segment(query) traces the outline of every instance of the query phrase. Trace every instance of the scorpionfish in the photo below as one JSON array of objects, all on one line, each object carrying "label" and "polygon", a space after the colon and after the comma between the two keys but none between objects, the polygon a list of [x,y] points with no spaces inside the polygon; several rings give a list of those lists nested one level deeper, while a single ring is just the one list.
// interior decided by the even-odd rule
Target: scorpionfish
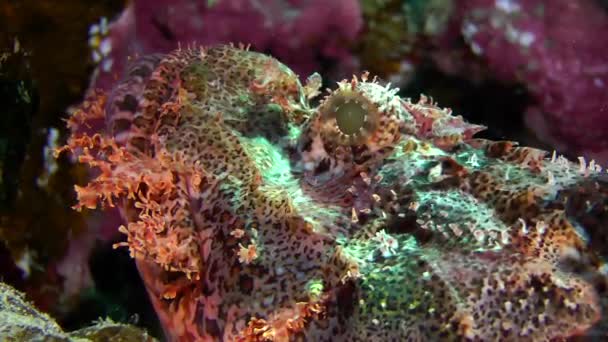
[{"label": "scorpionfish", "polygon": [[228,45],[180,49],[165,55],[148,55],[135,60],[115,87],[107,93],[91,92],[67,123],[73,133],[65,147],[92,170],[90,183],[75,188],[79,199],[75,209],[118,206],[125,224],[118,228],[126,238],[115,247],[125,246],[134,258],[168,341],[381,341],[490,340],[537,341],[562,340],[590,333],[601,323],[605,272],[601,255],[592,246],[584,225],[567,211],[568,200],[580,188],[606,187],[600,166],[582,161],[577,165],[563,157],[508,141],[490,141],[473,137],[485,127],[471,124],[423,95],[418,102],[398,96],[398,90],[365,74],[338,83],[334,90],[320,91],[321,77],[314,73],[303,84],[289,68],[270,56]]}]

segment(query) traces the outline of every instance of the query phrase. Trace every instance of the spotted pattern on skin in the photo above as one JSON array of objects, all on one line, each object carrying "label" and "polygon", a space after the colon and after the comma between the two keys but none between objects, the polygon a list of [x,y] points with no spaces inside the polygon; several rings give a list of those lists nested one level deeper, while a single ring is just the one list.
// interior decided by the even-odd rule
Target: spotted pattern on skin
[{"label": "spotted pattern on skin", "polygon": [[[316,74],[303,86],[295,74],[275,59],[238,46],[180,49],[165,56],[150,56],[136,61],[109,97],[92,95],[69,121],[73,134],[66,147],[100,174],[85,186],[76,188],[79,200],[76,209],[118,205],[124,213],[126,241],[116,245],[129,247],[169,341],[308,341],[557,340],[584,334],[600,319],[604,307],[599,298],[604,268],[584,233],[585,227],[570,221],[559,195],[561,190],[594,181],[599,175],[576,172],[576,165],[548,160],[543,152],[509,143],[472,139],[483,127],[469,123],[424,96],[416,103],[398,96],[398,90],[363,76],[340,82],[314,106],[310,104],[322,82]],[[105,119],[107,130],[94,134],[83,129],[88,120]]]}]

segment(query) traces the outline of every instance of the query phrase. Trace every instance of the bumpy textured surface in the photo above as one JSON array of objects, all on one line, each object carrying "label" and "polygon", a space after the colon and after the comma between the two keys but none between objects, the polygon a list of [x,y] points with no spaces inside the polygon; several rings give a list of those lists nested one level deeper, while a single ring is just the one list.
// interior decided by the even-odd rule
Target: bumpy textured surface
[{"label": "bumpy textured surface", "polygon": [[26,302],[23,295],[10,286],[0,282],[0,320],[2,323],[0,326],[0,336],[3,340],[16,341],[32,340],[32,339],[43,336],[52,341],[68,341],[67,337],[57,323],[47,315],[39,312],[30,304]]},{"label": "bumpy textured surface", "polygon": [[[435,340],[440,338],[479,340],[554,340],[584,334],[601,318],[602,306],[598,291],[603,281],[602,265],[588,245],[582,224],[573,224],[565,213],[561,189],[575,189],[580,182],[605,188],[599,168],[593,164],[574,165],[560,157],[547,158],[546,153],[509,142],[493,142],[471,138],[484,127],[469,124],[424,97],[417,104],[397,96],[397,90],[367,79],[367,75],[341,82],[314,107],[309,103],[318,93],[320,78],[314,74],[303,87],[294,74],[275,59],[241,48],[222,46],[179,50],[164,56],[147,56],[134,63],[121,83],[109,94],[92,94],[68,122],[74,133],[65,149],[76,152],[80,160],[97,170],[97,177],[78,189],[77,209],[119,205],[124,215],[126,243],[136,261],[169,340],[281,341],[298,340],[322,341]],[[86,132],[102,120],[106,122],[107,132]]]},{"label": "bumpy textured surface", "polygon": [[93,325],[70,333],[64,332],[58,324],[49,316],[39,311],[31,304],[25,300],[24,295],[5,283],[0,282],[0,340],[13,342],[27,341],[75,342],[94,342],[109,341],[124,342],[133,341],[152,342],[157,341],[145,332],[134,326],[112,322],[111,320],[100,320]]}]

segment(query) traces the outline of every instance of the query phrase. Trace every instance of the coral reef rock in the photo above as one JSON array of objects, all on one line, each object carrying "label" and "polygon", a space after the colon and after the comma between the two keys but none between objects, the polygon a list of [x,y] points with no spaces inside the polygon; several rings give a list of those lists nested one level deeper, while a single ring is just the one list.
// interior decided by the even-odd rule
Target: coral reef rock
[{"label": "coral reef rock", "polygon": [[24,295],[5,283],[0,282],[0,330],[0,340],[5,341],[32,341],[75,342],[126,341],[141,341],[152,342],[157,341],[140,329],[129,325],[117,323],[107,320],[100,320],[93,325],[70,333],[64,332],[58,324],[49,316],[40,312],[25,300]]},{"label": "coral reef rock", "polygon": [[279,58],[297,72],[307,74],[323,66],[332,65],[332,72],[343,76],[356,70],[357,62],[351,50],[363,28],[363,20],[358,0],[256,0],[223,0],[203,1],[165,0],[149,1],[135,0],[130,2],[121,15],[109,24],[105,21],[92,27],[93,58],[100,62],[93,82],[95,87],[106,89],[113,84],[115,74],[122,74],[127,63],[133,56],[159,52],[165,53],[189,44],[216,44],[234,42],[249,44],[259,51],[265,51]]},{"label": "coral reef rock", "polygon": [[[469,77],[480,73],[472,72],[478,65],[487,70],[486,74],[507,83],[518,82],[523,85],[534,100],[526,111],[525,122],[543,142],[571,155],[582,155],[606,163],[608,159],[608,140],[605,133],[608,127],[607,110],[608,94],[606,87],[608,80],[606,53],[608,49],[608,39],[597,39],[597,32],[605,32],[608,28],[608,12],[601,7],[600,1],[592,0],[571,1],[567,0],[544,1],[540,0],[460,0],[451,17],[452,26],[442,35],[435,38],[435,59],[444,71]],[[453,43],[464,40],[463,45]],[[463,51],[463,46],[470,51]],[[594,99],[584,101],[578,99]]]}]

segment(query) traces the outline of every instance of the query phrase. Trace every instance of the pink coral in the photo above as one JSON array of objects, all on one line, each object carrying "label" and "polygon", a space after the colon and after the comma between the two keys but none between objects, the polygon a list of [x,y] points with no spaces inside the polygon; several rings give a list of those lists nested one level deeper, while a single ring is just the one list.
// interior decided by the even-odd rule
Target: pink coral
[{"label": "pink coral", "polygon": [[334,61],[340,74],[351,74],[356,63],[349,50],[363,25],[359,3],[355,0],[314,1],[296,0],[259,0],[179,1],[136,1],[131,3],[122,14],[108,29],[112,48],[111,52],[106,58],[112,61],[109,68],[99,68],[94,87],[108,90],[122,72],[128,58],[151,53],[166,53],[178,47],[196,43],[208,45],[231,42],[249,44],[258,51],[265,51],[279,58],[301,75],[308,75],[319,69],[321,61]]},{"label": "pink coral", "polygon": [[[528,108],[525,118],[526,122],[542,140],[553,145],[557,149],[576,155],[581,154],[599,160],[603,163],[608,162],[608,137],[605,133],[608,129],[608,41],[600,36],[602,32],[608,32],[608,14],[593,0],[574,1],[566,0],[465,0],[460,2],[452,16],[452,29],[438,40],[441,50],[434,54],[444,70],[461,73],[475,65],[481,64],[488,68],[492,76],[506,82],[523,82],[536,102]],[[455,48],[453,42],[458,40],[456,35],[463,36],[471,58],[453,58],[464,53]]]}]

